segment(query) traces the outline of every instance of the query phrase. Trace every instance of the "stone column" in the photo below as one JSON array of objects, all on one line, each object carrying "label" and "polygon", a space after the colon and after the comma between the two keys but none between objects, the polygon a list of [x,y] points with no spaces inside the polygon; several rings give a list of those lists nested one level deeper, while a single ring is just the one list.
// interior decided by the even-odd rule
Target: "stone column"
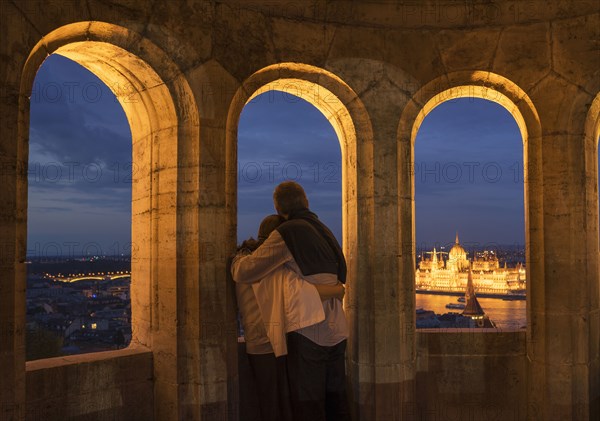
[{"label": "stone column", "polygon": [[[194,95],[200,117],[199,126],[200,150],[190,150],[198,163],[197,169],[188,168],[194,175],[191,185],[199,184],[187,193],[193,198],[188,205],[196,208],[195,220],[189,222],[193,230],[189,231],[191,246],[198,247],[197,258],[185,259],[196,274],[186,284],[187,295],[184,299],[185,307],[179,315],[189,323],[182,331],[182,339],[198,358],[194,366],[194,371],[198,371],[196,395],[189,394],[190,411],[187,419],[209,420],[216,419],[235,421],[244,417],[239,414],[237,340],[237,325],[234,284],[228,272],[229,257],[235,249],[236,233],[237,185],[236,171],[237,163],[236,145],[228,144],[227,123],[231,102],[239,86],[237,80],[215,61],[210,61],[186,71],[186,76]],[[187,377],[183,363],[180,368],[182,378]],[[201,410],[197,414],[192,411],[194,404]],[[192,194],[196,187],[198,194]]]},{"label": "stone column", "polygon": [[[372,144],[358,145],[358,195],[359,201],[357,279],[348,296],[346,304],[351,328],[348,356],[348,368],[357,419],[403,420],[403,409],[414,402],[414,364],[415,340],[412,226],[412,203],[410,199],[410,182],[399,174],[397,137],[398,121],[408,98],[398,87],[406,85],[395,69],[387,68],[379,62],[363,60],[358,68],[355,63],[344,67],[338,63],[338,73],[358,94],[366,109],[372,132]],[[370,173],[364,173],[360,160],[368,156],[371,162]],[[403,185],[401,193],[399,179]]]},{"label": "stone column", "polygon": [[586,175],[586,145],[584,131],[585,117],[593,98],[580,87],[558,75],[550,74],[539,83],[532,93],[532,99],[539,113],[542,131],[543,217],[543,278],[532,278],[529,287],[529,333],[528,354],[530,361],[528,418],[534,420],[589,420],[597,407],[598,393],[599,294],[597,213],[589,211],[594,180]]},{"label": "stone column", "polygon": [[25,322],[26,256],[27,180],[29,113],[29,99],[19,94],[23,68],[29,54],[41,36],[15,4],[3,2],[0,6],[0,14],[2,23],[0,33],[0,53],[4,58],[0,71],[0,78],[3,82],[0,91],[0,305],[0,420],[24,420],[26,415],[25,400]]},{"label": "stone column", "polygon": [[24,420],[25,408],[25,282],[26,275],[25,262],[25,230],[26,203],[21,203],[25,210],[17,213],[18,194],[26,196],[26,182],[18,175],[19,171],[24,172],[26,168],[17,159],[18,137],[17,133],[18,95],[10,94],[3,98],[0,108],[1,113],[0,132],[0,184],[2,191],[2,199],[0,203],[0,376],[0,420]]}]

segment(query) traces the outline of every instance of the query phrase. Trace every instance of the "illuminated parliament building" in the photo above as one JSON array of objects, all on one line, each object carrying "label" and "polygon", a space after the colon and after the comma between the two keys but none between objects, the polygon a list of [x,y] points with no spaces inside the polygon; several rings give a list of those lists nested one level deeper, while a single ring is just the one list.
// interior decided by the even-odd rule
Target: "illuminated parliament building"
[{"label": "illuminated parliament building", "polygon": [[[455,243],[448,253],[437,251],[435,247],[432,252],[423,253],[415,275],[416,289],[422,291],[457,292],[463,292],[467,286],[470,261],[464,248],[460,244],[457,232]],[[507,267],[506,262],[502,268],[495,251],[485,251],[479,256],[474,255],[472,263],[472,272],[474,288],[480,294],[524,294],[526,287],[526,272],[524,266],[519,263],[513,268]],[[425,254],[431,254],[431,258],[426,258]],[[447,260],[444,260],[444,254],[448,255]]]}]

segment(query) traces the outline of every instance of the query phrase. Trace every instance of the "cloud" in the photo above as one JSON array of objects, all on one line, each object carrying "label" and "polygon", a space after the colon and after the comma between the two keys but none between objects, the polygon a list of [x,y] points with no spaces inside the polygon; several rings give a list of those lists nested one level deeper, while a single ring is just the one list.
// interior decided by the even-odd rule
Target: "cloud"
[{"label": "cloud", "polygon": [[[108,87],[90,72],[68,59],[57,55],[51,55],[40,68],[36,77],[31,98],[30,131],[30,142],[37,147],[32,151],[44,156],[51,156],[60,162],[71,161],[83,164],[106,160],[109,156],[118,161],[131,161],[131,136],[129,126],[123,110]],[[97,89],[99,94],[90,95]],[[39,157],[33,154],[34,159]]]}]

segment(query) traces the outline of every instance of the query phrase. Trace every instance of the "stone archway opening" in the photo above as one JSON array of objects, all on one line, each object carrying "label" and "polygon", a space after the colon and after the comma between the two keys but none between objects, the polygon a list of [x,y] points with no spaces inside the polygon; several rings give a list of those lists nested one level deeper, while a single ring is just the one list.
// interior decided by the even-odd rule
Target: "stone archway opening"
[{"label": "stone archway opening", "polygon": [[356,135],[353,121],[349,112],[339,98],[326,88],[316,83],[296,78],[280,78],[266,84],[255,90],[247,100],[246,104],[265,96],[271,95],[272,92],[280,92],[285,98],[300,98],[316,108],[331,125],[339,142],[341,150],[341,160],[342,212],[342,242],[350,241],[351,232],[356,230],[355,220],[356,216],[346,205],[357,199],[351,195],[356,191],[356,181],[353,173],[356,157],[353,148],[356,141]]},{"label": "stone archway opening", "polygon": [[[246,81],[238,91],[230,108],[227,126],[227,169],[226,173],[228,177],[227,190],[230,225],[236,227],[237,191],[237,159],[238,125],[242,110],[252,100],[262,94],[275,91],[300,98],[312,105],[329,121],[340,143],[341,155],[342,223],[342,239],[345,256],[349,256],[349,279],[353,278],[352,272],[356,270],[357,240],[360,229],[358,225],[358,185],[362,180],[358,180],[357,159],[364,159],[360,155],[368,154],[369,150],[359,146],[362,139],[370,140],[370,131],[366,112],[356,94],[341,79],[327,71],[311,66],[294,63],[285,63],[267,67],[256,73]],[[232,235],[230,244],[234,244],[235,240]],[[346,284],[351,288],[352,282]]]},{"label": "stone archway opening", "polygon": [[[407,267],[399,281],[407,291],[405,318],[407,334],[416,339],[406,347],[407,363],[416,365],[408,375],[414,375],[416,391],[436,387],[425,378],[440,356],[444,355],[445,365],[442,369],[443,375],[449,378],[466,375],[465,385],[485,379],[491,384],[495,382],[505,382],[504,373],[495,371],[487,362],[476,370],[472,370],[474,357],[488,356],[501,359],[507,367],[516,367],[523,363],[522,357],[533,354],[532,338],[539,338],[541,327],[531,321],[539,308],[544,296],[544,275],[543,200],[541,160],[542,143],[540,119],[531,100],[524,91],[511,81],[499,75],[487,72],[463,71],[444,75],[426,84],[414,94],[402,113],[398,128],[398,161],[399,215],[410,215],[400,222],[399,242],[409,245],[401,258],[402,267]],[[525,226],[527,297],[527,329],[503,331],[482,329],[473,336],[471,332],[459,329],[451,332],[422,330],[416,331],[415,312],[415,276],[416,260],[414,163],[415,139],[425,117],[436,105],[451,99],[464,97],[488,100],[498,103],[506,109],[515,121],[523,143],[524,218]],[[418,406],[451,399],[446,390],[437,393],[416,395]],[[524,391],[518,388],[512,388],[501,398],[507,402],[522,399]],[[474,392],[468,385],[459,391],[466,396]]]},{"label": "stone archway opening", "polygon": [[[409,161],[399,161],[399,181],[401,188],[400,195],[411,199],[401,201],[401,207],[413,215],[409,225],[401,227],[401,237],[404,244],[412,244],[411,257],[406,257],[406,264],[416,269],[415,205],[414,166],[414,147],[417,134],[426,116],[438,105],[449,100],[461,98],[477,98],[494,102],[506,109],[516,123],[523,143],[523,165],[525,240],[525,251],[527,290],[527,317],[529,321],[531,310],[531,289],[537,279],[543,279],[543,243],[539,228],[543,222],[541,178],[541,131],[539,119],[535,108],[525,92],[512,82],[502,76],[487,72],[472,72],[464,71],[443,76],[426,84],[414,95],[404,111],[399,126],[400,156],[410,156]],[[408,287],[414,291],[414,274],[412,278],[413,285]],[[538,289],[543,286],[538,282]]]},{"label": "stone archway opening", "polygon": [[[177,118],[172,98],[166,86],[159,76],[144,62],[128,51],[107,42],[91,41],[76,41],[59,47],[52,53],[61,55],[74,61],[94,74],[111,89],[124,111],[131,129],[132,145],[132,164],[137,168],[132,174],[132,283],[131,287],[132,303],[132,319],[135,326],[133,343],[150,344],[150,326],[146,325],[148,314],[157,314],[149,310],[148,294],[157,288],[158,276],[152,275],[153,269],[150,264],[152,257],[158,254],[157,244],[152,244],[151,239],[157,235],[159,230],[168,226],[159,227],[156,218],[151,218],[152,210],[157,208],[155,189],[160,188],[162,194],[176,195],[174,189],[163,191],[170,184],[163,178],[151,177],[159,166],[155,158],[160,153],[160,149],[173,148],[177,145]],[[177,168],[176,154],[163,154],[160,159],[165,168]],[[161,276],[172,279],[175,277]],[[51,40],[45,40],[45,45]]]},{"label": "stone archway opening", "polygon": [[[199,306],[198,273],[183,269],[198,265],[200,259],[198,249],[187,246],[197,239],[199,188],[199,156],[199,117],[195,101],[185,77],[171,60],[149,40],[129,29],[102,22],[80,22],[61,27],[43,37],[31,52],[25,65],[21,82],[17,165],[27,169],[29,129],[29,99],[37,70],[48,55],[57,54],[76,62],[91,72],[111,89],[124,111],[131,130],[132,145],[131,246],[131,280],[132,338],[129,348],[114,353],[88,354],[87,360],[99,365],[123,355],[136,355],[152,373],[152,381],[145,386],[162,396],[162,404],[153,408],[153,401],[149,400],[142,410],[159,418],[177,408],[179,392],[199,394],[200,383],[219,383],[222,376],[218,370],[208,371],[199,355],[219,351],[202,349],[207,344],[200,341],[202,327],[198,324],[182,324],[177,322],[190,307]],[[27,171],[18,173],[17,190],[17,214],[25,215],[27,207]],[[193,368],[185,364],[173,365],[172,361],[180,356],[179,339],[185,335],[196,339],[199,345],[186,351],[186,359]],[[26,217],[17,222],[17,255],[24,259],[26,247]],[[195,410],[208,401],[226,401],[226,395],[213,394],[198,400],[195,407],[183,407],[178,411]],[[26,372],[36,371],[45,375],[48,367],[45,359],[27,364]],[[77,364],[80,360],[73,358],[62,362],[68,371],[68,364]],[[181,291],[188,290],[195,287],[197,295],[189,294],[182,298]],[[23,275],[19,274],[17,285],[24,283]],[[65,407],[63,415],[68,416],[70,408]]]},{"label": "stone archway opening", "polygon": [[[494,326],[501,330],[526,328],[525,290],[526,286],[524,229],[522,139],[515,121],[505,108],[492,101],[470,97],[462,97],[441,102],[425,117],[415,140],[415,229],[417,267],[415,276],[416,288],[417,328],[448,328]],[[464,315],[466,290],[469,267],[477,301],[486,314],[472,317]]]},{"label": "stone archway opening", "polygon": [[[296,63],[282,63],[262,69],[246,80],[238,90],[229,109],[227,125],[226,163],[226,197],[229,233],[228,242],[230,250],[234,250],[236,239],[238,174],[237,167],[238,124],[242,110],[247,103],[261,94],[276,91],[303,99],[317,109],[330,123],[340,144],[341,156],[342,225],[341,238],[348,266],[348,275],[344,307],[349,324],[350,336],[347,349],[348,377],[353,389],[354,404],[358,407],[361,393],[359,383],[370,376],[361,367],[361,361],[369,361],[369,343],[359,342],[359,337],[369,322],[369,302],[358,298],[370,295],[370,266],[369,245],[372,240],[373,214],[373,181],[372,176],[373,136],[367,111],[356,93],[338,77],[330,72],[313,66]],[[234,315],[231,311],[230,316],[233,321]]]},{"label": "stone archway opening", "polygon": [[119,349],[129,345],[131,337],[130,304],[131,200],[131,139],[129,125],[122,109],[108,87],[88,71],[69,59],[54,53],[46,59],[37,73],[30,102],[30,133],[28,173],[27,310],[26,360]]},{"label": "stone archway opening", "polygon": [[[341,158],[340,143],[330,123],[320,111],[306,101],[292,94],[293,85],[289,84],[286,91],[269,91],[253,97],[243,109],[238,128],[238,174],[237,244],[249,238],[258,239],[258,228],[263,218],[275,212],[272,198],[274,189],[280,182],[291,180],[302,185],[308,197],[310,209],[329,227],[342,245]],[[250,373],[249,359],[245,356],[253,351],[245,342],[248,332],[238,336],[239,347],[240,411],[249,419],[259,419],[261,414],[255,413],[258,407],[258,397],[253,393],[256,388],[253,377]],[[243,323],[243,309],[238,301],[238,318],[246,328],[248,323]]]}]

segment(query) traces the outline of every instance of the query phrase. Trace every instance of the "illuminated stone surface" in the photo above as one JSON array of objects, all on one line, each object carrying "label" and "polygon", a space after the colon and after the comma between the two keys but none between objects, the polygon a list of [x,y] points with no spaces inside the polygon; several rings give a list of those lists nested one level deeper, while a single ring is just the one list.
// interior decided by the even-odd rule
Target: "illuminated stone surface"
[{"label": "illuminated stone surface", "polygon": [[[284,89],[313,103],[331,122],[342,144],[344,243],[350,269],[346,305],[351,331],[348,349],[348,374],[356,420],[469,419],[596,420],[600,405],[597,141],[600,130],[600,56],[598,52],[599,4],[593,1],[375,2],[172,1],[152,3],[139,0],[0,1],[0,40],[2,93],[0,135],[0,269],[0,419],[129,419],[244,420],[239,413],[237,351],[232,284],[227,276],[226,261],[235,244],[237,122],[244,104],[263,89]],[[29,95],[39,64],[50,53],[59,53],[82,64],[115,90],[131,124],[135,171],[132,198],[132,237],[134,244],[132,290],[133,342],[128,350],[24,363],[26,217]],[[421,122],[436,103],[461,96],[475,96],[499,102],[516,118],[524,140],[528,302],[528,332],[416,332],[414,302],[414,193],[412,177],[413,142]]]}]

